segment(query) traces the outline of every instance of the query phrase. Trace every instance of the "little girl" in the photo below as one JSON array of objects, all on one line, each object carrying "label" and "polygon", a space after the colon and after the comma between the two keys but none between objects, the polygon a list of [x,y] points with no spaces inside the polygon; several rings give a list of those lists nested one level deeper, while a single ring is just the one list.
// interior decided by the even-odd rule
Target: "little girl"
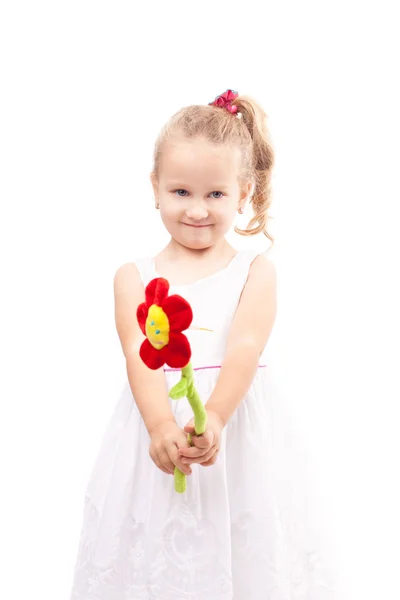
[{"label": "little girl", "polygon": [[[266,227],[271,198],[270,181],[274,156],[266,125],[266,114],[253,99],[228,90],[209,104],[185,107],[172,117],[157,138],[151,179],[160,216],[172,239],[155,258],[145,257],[119,267],[114,280],[116,325],[126,363],[127,381],[109,425],[87,487],[81,538],[75,569],[71,600],[320,600],[333,599],[333,590],[324,578],[316,549],[295,530],[304,525],[288,513],[289,495],[282,480],[293,475],[280,469],[278,432],[274,427],[274,389],[271,383],[266,347],[276,316],[277,278],[274,263],[256,251],[236,251],[225,239],[237,212],[242,213],[248,199],[255,213],[246,230],[235,230],[244,236],[262,232],[274,242]],[[137,306],[145,300],[145,286],[157,276],[168,279],[171,293],[182,295],[193,308],[193,324],[185,333],[191,345],[195,384],[207,412],[207,430],[200,436],[194,435],[192,410],[186,397],[176,401],[170,399],[167,392],[180,380],[181,370],[164,367],[151,371],[142,361],[138,353],[144,338],[136,319]],[[181,495],[175,491],[173,474],[176,466],[187,475],[187,491]],[[193,447],[187,441],[187,433],[193,433]]]}]

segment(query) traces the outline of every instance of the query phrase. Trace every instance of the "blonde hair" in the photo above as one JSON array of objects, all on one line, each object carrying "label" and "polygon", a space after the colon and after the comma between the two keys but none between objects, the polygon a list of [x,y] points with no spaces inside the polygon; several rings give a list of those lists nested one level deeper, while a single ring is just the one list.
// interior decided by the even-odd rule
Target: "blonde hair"
[{"label": "blonde hair", "polygon": [[225,108],[211,105],[192,105],[184,107],[172,116],[162,129],[156,141],[154,151],[154,164],[151,178],[157,181],[159,173],[161,156],[165,146],[171,139],[181,135],[186,139],[202,136],[212,143],[230,144],[239,148],[241,156],[241,171],[239,178],[240,182],[253,181],[253,192],[251,198],[251,204],[254,213],[245,230],[235,227],[236,232],[241,235],[248,236],[255,235],[261,232],[274,244],[274,238],[267,230],[268,219],[273,218],[268,215],[271,203],[272,194],[271,187],[271,174],[274,163],[274,154],[266,124],[267,116],[263,109],[253,98],[246,96],[239,96],[233,100],[232,105],[238,106],[238,112],[242,113],[242,117],[238,118]]}]

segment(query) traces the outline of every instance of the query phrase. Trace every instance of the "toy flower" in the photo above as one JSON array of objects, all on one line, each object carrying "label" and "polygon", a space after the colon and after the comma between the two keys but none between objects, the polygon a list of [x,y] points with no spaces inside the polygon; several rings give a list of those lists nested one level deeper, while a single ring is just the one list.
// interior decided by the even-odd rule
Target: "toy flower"
[{"label": "toy flower", "polygon": [[238,106],[232,105],[232,101],[237,98],[239,94],[232,90],[228,89],[222,94],[216,97],[214,101],[208,104],[220,107],[225,108],[231,112],[232,114],[236,114],[238,110]]},{"label": "toy flower", "polygon": [[137,313],[138,322],[142,331],[146,336],[146,340],[141,344],[140,355],[144,363],[151,369],[155,370],[166,364],[173,368],[183,368],[188,364],[191,358],[191,349],[188,340],[182,331],[190,327],[193,317],[192,310],[188,302],[178,295],[168,296],[169,282],[163,278],[156,278],[151,281],[146,288],[145,293],[146,301],[138,306]]},{"label": "toy flower", "polygon": [[[169,282],[163,278],[155,278],[147,286],[145,292],[145,302],[139,305],[137,311],[137,318],[141,329],[146,337],[140,348],[140,355],[143,362],[151,369],[155,370],[166,364],[173,368],[180,368],[182,373],[180,381],[170,390],[169,395],[172,399],[177,400],[186,396],[194,413],[194,423],[196,434],[200,435],[205,432],[207,423],[207,413],[195,387],[193,368],[191,362],[191,348],[188,340],[182,331],[189,328],[193,318],[193,314],[190,304],[179,295],[168,296]],[[179,494],[186,491],[186,476],[176,466],[174,472],[175,489]],[[189,444],[193,445],[191,433],[187,437]]]}]

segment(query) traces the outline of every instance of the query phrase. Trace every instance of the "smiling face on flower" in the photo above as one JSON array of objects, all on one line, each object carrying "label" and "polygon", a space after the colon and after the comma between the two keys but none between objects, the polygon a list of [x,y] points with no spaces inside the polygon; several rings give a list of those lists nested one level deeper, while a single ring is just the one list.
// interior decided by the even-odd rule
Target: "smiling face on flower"
[{"label": "smiling face on flower", "polygon": [[169,321],[167,316],[160,306],[154,304],[149,309],[145,327],[146,329],[146,336],[153,347],[159,350],[166,346],[169,341],[169,334],[170,330]]}]

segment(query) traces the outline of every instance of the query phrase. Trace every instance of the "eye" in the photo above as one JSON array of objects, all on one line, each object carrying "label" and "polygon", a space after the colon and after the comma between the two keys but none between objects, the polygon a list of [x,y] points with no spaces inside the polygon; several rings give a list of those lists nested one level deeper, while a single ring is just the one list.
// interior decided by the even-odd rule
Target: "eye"
[{"label": "eye", "polygon": [[[211,194],[220,194],[220,196],[216,198],[215,196],[214,199],[219,199],[225,194],[219,191],[213,191],[215,192],[211,192]],[[177,192],[185,192],[186,194],[186,190],[182,189],[178,189],[173,191],[174,195]],[[179,194],[178,195],[178,196],[183,197],[185,197],[185,195]]]}]

